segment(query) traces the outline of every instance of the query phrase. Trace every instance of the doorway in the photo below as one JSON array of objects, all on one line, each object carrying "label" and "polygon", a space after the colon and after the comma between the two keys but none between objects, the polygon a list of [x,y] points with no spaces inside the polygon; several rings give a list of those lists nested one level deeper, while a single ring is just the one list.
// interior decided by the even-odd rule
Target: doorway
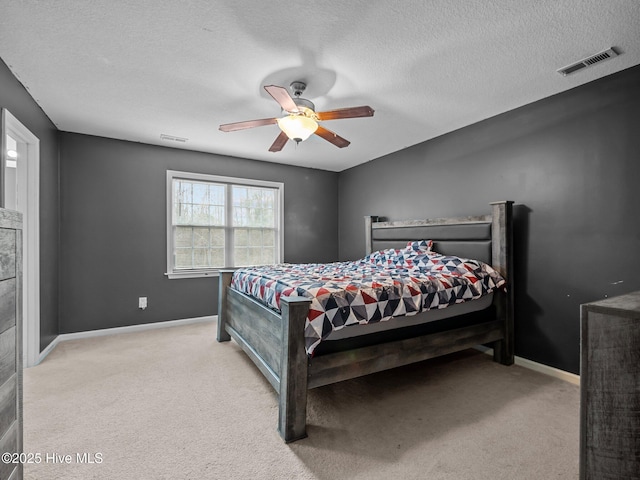
[{"label": "doorway", "polygon": [[23,328],[23,364],[25,368],[36,365],[40,355],[40,271],[39,210],[39,173],[40,167],[39,150],[39,139],[5,108],[2,112],[2,191],[2,206],[19,211],[23,216],[23,300],[22,304]]}]

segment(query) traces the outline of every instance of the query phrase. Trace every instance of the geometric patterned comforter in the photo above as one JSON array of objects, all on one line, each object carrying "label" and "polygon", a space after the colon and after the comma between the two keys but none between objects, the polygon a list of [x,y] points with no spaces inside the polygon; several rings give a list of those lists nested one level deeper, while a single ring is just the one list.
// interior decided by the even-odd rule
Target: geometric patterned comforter
[{"label": "geometric patterned comforter", "polygon": [[441,255],[432,251],[432,242],[428,240],[409,242],[405,249],[390,249],[374,252],[360,260],[325,264],[281,264],[246,268],[235,271],[232,280],[232,287],[257,299],[279,312],[281,296],[304,296],[312,300],[305,328],[306,350],[310,357],[317,345],[333,331],[349,325],[384,321],[394,317],[414,315],[421,311],[444,308],[450,305],[479,298],[504,285],[506,281],[492,267],[480,261]]}]

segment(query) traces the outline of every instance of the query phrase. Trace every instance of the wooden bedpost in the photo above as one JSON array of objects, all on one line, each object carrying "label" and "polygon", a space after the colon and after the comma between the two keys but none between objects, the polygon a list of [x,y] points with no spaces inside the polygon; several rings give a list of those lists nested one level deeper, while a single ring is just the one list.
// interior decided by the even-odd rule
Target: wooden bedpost
[{"label": "wooden bedpost", "polygon": [[498,317],[505,320],[505,326],[504,339],[494,343],[494,361],[499,362],[505,365],[510,365],[514,363],[514,293],[513,270],[513,234],[512,201],[491,202],[492,208],[492,265],[506,280],[506,292],[496,292],[499,297],[496,303]]},{"label": "wooden bedpost", "polygon": [[227,289],[230,285],[232,280],[233,270],[220,270],[219,275],[219,305],[217,331],[217,342],[223,342],[230,341],[231,338],[225,327],[227,311]]},{"label": "wooden bedpost", "polygon": [[378,221],[378,216],[365,216],[365,255],[369,255],[373,251],[372,240],[372,223]]},{"label": "wooden bedpost", "polygon": [[308,382],[308,359],[305,347],[305,340],[304,333],[311,300],[305,297],[281,297],[282,329],[281,369],[279,382],[279,410],[278,431],[283,440],[288,443],[306,437],[306,413]]}]

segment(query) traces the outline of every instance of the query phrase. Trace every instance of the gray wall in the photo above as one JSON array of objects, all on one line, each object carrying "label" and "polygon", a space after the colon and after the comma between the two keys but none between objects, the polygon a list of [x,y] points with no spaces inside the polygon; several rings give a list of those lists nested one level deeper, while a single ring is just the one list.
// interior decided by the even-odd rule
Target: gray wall
[{"label": "gray wall", "polygon": [[526,106],[343,172],[339,176],[339,215],[340,259],[361,257],[364,243],[361,216],[369,214],[385,216],[392,220],[489,213],[488,203],[497,200],[515,200],[516,308],[516,355],[572,372],[579,372],[579,304],[640,289],[640,276],[636,270],[640,265],[640,196],[637,192],[640,174],[640,66]]},{"label": "gray wall", "polygon": [[58,181],[58,130],[8,68],[4,62],[0,59],[0,108],[6,108],[40,140],[40,268],[41,284],[40,288],[41,316],[40,332],[41,336],[41,350],[48,345],[58,333],[58,275],[59,269],[58,256],[59,204]]},{"label": "gray wall", "polygon": [[[336,261],[338,254],[337,212],[337,173],[241,159],[69,133],[61,133],[60,168],[61,218],[60,333],[64,333],[212,315],[217,313],[217,278],[169,280],[163,275],[166,269],[166,170],[176,170],[284,182],[285,248],[283,261],[296,263]],[[138,296],[148,296],[149,307],[143,311],[137,308]]]}]

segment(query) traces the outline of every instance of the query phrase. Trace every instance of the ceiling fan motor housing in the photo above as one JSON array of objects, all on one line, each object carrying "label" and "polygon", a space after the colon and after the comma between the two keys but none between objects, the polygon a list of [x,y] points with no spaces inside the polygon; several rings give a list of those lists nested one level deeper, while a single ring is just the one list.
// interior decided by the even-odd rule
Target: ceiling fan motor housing
[{"label": "ceiling fan motor housing", "polygon": [[306,83],[301,81],[293,81],[290,85],[290,87],[295,97],[299,97],[303,93],[306,88]]},{"label": "ceiling fan motor housing", "polygon": [[[293,99],[294,103],[299,107],[303,107],[309,109],[315,113],[315,105],[310,101],[306,99],[297,97]],[[304,108],[300,110],[304,112]]]}]

